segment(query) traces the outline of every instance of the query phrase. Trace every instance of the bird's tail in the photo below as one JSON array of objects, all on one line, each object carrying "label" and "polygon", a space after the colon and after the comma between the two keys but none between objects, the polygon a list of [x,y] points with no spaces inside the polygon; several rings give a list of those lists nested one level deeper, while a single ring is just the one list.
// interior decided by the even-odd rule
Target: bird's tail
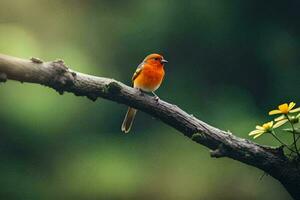
[{"label": "bird's tail", "polygon": [[128,110],[125,116],[124,120],[122,124],[121,130],[126,133],[128,133],[130,130],[134,119],[137,112],[137,110],[133,108],[129,107],[128,106]]}]

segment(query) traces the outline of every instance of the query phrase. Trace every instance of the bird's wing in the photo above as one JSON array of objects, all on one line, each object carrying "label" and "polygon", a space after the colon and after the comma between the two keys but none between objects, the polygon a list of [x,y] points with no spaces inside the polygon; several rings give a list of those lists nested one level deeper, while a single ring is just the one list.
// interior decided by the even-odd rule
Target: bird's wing
[{"label": "bird's wing", "polygon": [[134,81],[141,72],[143,68],[144,64],[142,61],[141,65],[140,63],[136,70],[132,78],[132,81]]}]

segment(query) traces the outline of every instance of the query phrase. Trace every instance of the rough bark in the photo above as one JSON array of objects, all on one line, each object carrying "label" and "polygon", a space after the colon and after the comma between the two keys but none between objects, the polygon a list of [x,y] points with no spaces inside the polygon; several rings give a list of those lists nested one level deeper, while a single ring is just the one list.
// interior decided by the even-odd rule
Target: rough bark
[{"label": "rough bark", "polygon": [[229,132],[224,131],[209,125],[184,111],[175,105],[166,102],[162,100],[157,101],[151,96],[143,94],[139,91],[113,79],[93,76],[73,71],[66,66],[62,60],[46,62],[36,58],[32,58],[28,60],[17,58],[0,54],[0,82],[4,82],[9,79],[24,82],[36,83],[47,86],[56,90],[61,94],[64,92],[71,92],[78,96],[85,96],[94,101],[99,97],[127,105],[136,108],[149,114],[159,119],[179,131],[190,139],[211,149],[211,156],[216,158],[223,157],[228,157],[246,164],[253,166],[262,170],[276,179],[281,182],[294,199],[300,199],[300,166],[294,161],[289,160],[284,154],[282,148],[275,148],[260,145],[246,139],[240,138]]}]

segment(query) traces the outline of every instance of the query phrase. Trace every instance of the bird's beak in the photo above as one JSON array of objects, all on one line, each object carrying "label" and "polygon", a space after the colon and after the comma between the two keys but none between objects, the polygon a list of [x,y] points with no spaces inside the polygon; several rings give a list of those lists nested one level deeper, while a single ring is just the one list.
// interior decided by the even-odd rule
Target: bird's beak
[{"label": "bird's beak", "polygon": [[168,61],[164,59],[162,59],[161,62],[163,64],[168,63]]}]

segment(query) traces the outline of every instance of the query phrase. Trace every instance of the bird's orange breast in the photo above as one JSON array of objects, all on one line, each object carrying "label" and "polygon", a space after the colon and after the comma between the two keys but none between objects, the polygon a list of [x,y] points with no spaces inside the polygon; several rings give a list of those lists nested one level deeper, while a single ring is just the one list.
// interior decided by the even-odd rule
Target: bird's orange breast
[{"label": "bird's orange breast", "polygon": [[163,80],[165,72],[164,71],[163,66],[157,66],[145,65],[140,73],[134,80],[134,87],[137,88],[141,89],[144,91],[148,92],[152,92],[159,88]]}]

